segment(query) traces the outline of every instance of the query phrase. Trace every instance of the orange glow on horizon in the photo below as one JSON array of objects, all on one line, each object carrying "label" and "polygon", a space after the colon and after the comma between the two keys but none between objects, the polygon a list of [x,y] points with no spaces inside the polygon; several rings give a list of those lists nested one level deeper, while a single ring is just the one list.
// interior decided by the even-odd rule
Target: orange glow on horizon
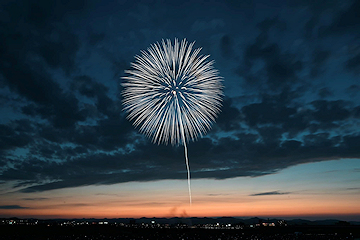
[{"label": "orange glow on horizon", "polygon": [[74,204],[62,206],[54,205],[35,206],[25,209],[1,209],[1,215],[11,217],[15,216],[20,217],[53,218],[130,218],[153,217],[164,217],[168,218],[175,217],[218,217],[227,216],[250,217],[262,216],[281,217],[288,217],[332,215],[360,215],[360,207],[354,208],[354,203],[345,203],[335,208],[333,202],[319,201],[308,201],[303,199],[285,200],[274,201],[269,198],[261,202],[228,203],[220,202],[201,202],[197,203],[196,198],[192,206],[185,204],[175,206],[167,204],[156,203],[148,204],[125,205],[121,206],[113,203],[100,206],[96,205],[93,206],[84,204]]}]

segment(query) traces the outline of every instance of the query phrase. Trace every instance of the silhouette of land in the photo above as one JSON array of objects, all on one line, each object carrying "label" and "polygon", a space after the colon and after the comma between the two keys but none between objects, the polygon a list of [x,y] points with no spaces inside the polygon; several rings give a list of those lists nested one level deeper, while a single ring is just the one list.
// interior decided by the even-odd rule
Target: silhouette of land
[{"label": "silhouette of land", "polygon": [[154,218],[128,219],[58,219],[46,220],[9,218],[7,219],[0,219],[0,239],[9,240],[27,239],[48,240],[75,240],[135,239],[148,240],[175,239],[184,240],[213,239],[217,240],[252,239],[360,239],[360,222],[348,222],[335,220],[315,221],[310,221],[298,219],[285,221],[286,220],[252,218],[248,219],[230,218]]}]

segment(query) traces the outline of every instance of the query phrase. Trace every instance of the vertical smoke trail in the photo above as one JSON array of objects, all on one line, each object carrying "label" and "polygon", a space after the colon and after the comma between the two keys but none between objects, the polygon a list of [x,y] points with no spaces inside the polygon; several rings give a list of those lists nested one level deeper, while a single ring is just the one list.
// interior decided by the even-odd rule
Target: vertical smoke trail
[{"label": "vertical smoke trail", "polygon": [[180,110],[181,109],[179,104],[179,100],[176,94],[175,97],[175,101],[177,108],[178,115],[180,127],[181,137],[183,140],[184,147],[185,153],[185,159],[187,170],[188,188],[189,193],[190,207],[192,203],[191,189],[190,180],[190,173],[188,157],[186,140],[185,138],[184,129],[182,121],[182,116]]},{"label": "vertical smoke trail", "polygon": [[191,189],[190,178],[190,174],[189,163],[188,159],[187,146],[185,142],[184,143],[185,154],[186,162],[187,171],[188,187],[190,202],[190,206],[192,203]]}]

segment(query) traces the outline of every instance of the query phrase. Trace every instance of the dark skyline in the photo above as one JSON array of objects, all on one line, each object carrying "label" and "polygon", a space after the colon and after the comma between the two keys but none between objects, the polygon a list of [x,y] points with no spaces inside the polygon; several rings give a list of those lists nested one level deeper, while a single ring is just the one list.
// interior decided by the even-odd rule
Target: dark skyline
[{"label": "dark skyline", "polygon": [[[5,1],[0,9],[0,216],[75,217],[109,217],[176,216],[184,213],[190,216],[320,216],[339,216],[343,219],[359,219],[360,143],[360,84],[359,80],[360,66],[360,1],[230,1],[61,1]],[[206,136],[188,145],[193,191],[193,207],[188,207],[187,200],[186,171],[182,148],[154,144],[138,132],[125,117],[121,103],[121,78],[135,56],[157,41],[177,38],[195,42],[195,48],[202,47],[201,54],[209,54],[224,80],[224,98],[222,110],[212,129]]]}]

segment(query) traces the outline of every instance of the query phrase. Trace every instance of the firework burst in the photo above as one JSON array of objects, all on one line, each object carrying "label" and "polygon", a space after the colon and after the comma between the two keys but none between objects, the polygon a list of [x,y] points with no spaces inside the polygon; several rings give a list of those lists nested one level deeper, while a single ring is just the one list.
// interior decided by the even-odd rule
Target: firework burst
[{"label": "firework burst", "polygon": [[213,61],[208,61],[209,55],[199,55],[201,48],[193,50],[194,42],[189,44],[184,38],[180,44],[176,38],[173,46],[170,40],[154,43],[147,51],[141,51],[141,56],[135,56],[136,62],[131,64],[133,69],[124,72],[128,75],[122,78],[126,81],[121,85],[125,88],[122,93],[124,109],[128,112],[127,118],[132,121],[134,126],[151,139],[155,143],[160,144],[160,143],[176,145],[183,144],[185,148],[185,153],[188,176],[188,184],[191,204],[190,175],[187,153],[187,142],[197,139],[199,136],[203,136],[210,128],[220,110],[222,98],[222,80],[217,70],[213,68]]}]

